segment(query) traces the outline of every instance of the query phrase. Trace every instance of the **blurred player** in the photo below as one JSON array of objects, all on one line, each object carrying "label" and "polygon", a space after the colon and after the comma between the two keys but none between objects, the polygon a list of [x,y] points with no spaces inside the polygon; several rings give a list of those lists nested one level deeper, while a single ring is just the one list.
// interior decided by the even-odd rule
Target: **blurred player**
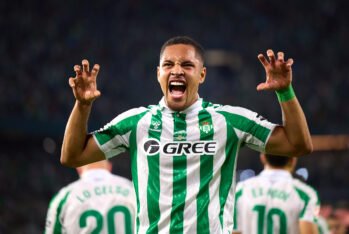
[{"label": "blurred player", "polygon": [[314,189],[300,180],[292,177],[292,173],[296,164],[296,158],[267,155],[261,154],[261,160],[264,166],[264,170],[257,176],[238,183],[235,197],[234,220],[234,229],[236,233],[251,234],[283,233],[294,234],[292,233],[311,234],[318,233],[317,228],[314,222],[320,205],[317,193]]},{"label": "blurred player", "polygon": [[[82,66],[78,65],[74,67],[77,76],[68,79],[76,100],[74,107],[67,123],[62,148],[61,160],[62,164],[73,167],[115,156],[126,150],[130,151],[132,175],[137,199],[137,216],[136,220],[138,233],[212,233],[217,234],[232,232],[232,213],[235,169],[235,164],[240,147],[247,146],[257,151],[292,156],[299,156],[307,154],[312,150],[312,143],[305,116],[291,85],[293,59],[285,60],[283,51],[276,54],[271,50],[267,51],[267,58],[262,54],[257,55],[266,72],[266,80],[257,86],[257,90],[269,90],[276,91],[283,114],[283,124],[279,125],[271,123],[256,113],[245,108],[210,103],[199,97],[199,87],[205,80],[206,72],[204,52],[200,44],[188,37],[179,36],[170,39],[164,43],[160,51],[160,58],[157,70],[157,78],[164,96],[158,104],[131,109],[119,115],[103,128],[90,134],[86,131],[93,101],[100,96],[96,81],[100,66],[96,64],[91,69],[88,60],[82,60]],[[131,91],[133,87],[123,87]],[[142,97],[142,93],[136,95]]]},{"label": "blurred player", "polygon": [[55,233],[105,233],[130,234],[134,232],[134,223],[136,208],[134,190],[131,181],[125,178],[111,174],[112,164],[105,160],[100,161],[77,168],[80,179],[61,189],[50,203],[46,221],[46,234]]},{"label": "blurred player", "polygon": [[320,215],[318,215],[315,219],[315,224],[317,225],[318,233],[321,234],[330,234],[330,231],[329,226],[326,219]]}]

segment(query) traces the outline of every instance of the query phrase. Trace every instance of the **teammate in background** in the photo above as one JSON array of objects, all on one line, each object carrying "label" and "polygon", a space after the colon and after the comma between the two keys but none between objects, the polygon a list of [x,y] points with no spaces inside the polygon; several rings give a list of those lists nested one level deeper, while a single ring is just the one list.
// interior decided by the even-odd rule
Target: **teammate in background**
[{"label": "teammate in background", "polygon": [[55,197],[51,200],[47,214],[45,234],[55,233],[119,233],[130,234],[134,233],[134,224],[136,208],[136,202],[132,182],[125,178],[111,174],[112,164],[105,160],[93,163],[77,168],[80,179],[61,189]]},{"label": "teammate in background", "polygon": [[326,219],[319,214],[315,219],[315,223],[317,227],[318,231],[319,234],[330,234],[330,231],[328,223]]},{"label": "teammate in background", "polygon": [[159,104],[146,107],[135,108],[119,115],[103,128],[90,134],[87,131],[88,120],[93,101],[101,95],[97,87],[96,80],[100,67],[96,63],[91,70],[88,60],[82,60],[82,66],[74,65],[76,76],[69,79],[76,101],[67,124],[62,147],[61,162],[65,165],[75,167],[114,156],[129,149],[131,160],[131,168],[137,201],[136,233],[226,233],[232,231],[232,216],[231,211],[234,202],[233,193],[235,189],[235,164],[240,147],[246,145],[258,151],[288,156],[298,156],[308,154],[313,148],[305,116],[292,88],[292,59],[284,60],[284,52],[277,52],[277,58],[272,50],[267,51],[268,60],[263,54],[259,54],[258,58],[266,70],[266,81],[257,86],[257,90],[269,90],[276,91],[283,114],[283,125],[278,125],[271,123],[256,113],[242,107],[225,106],[208,102],[199,97],[198,88],[205,81],[206,71],[204,64],[204,51],[200,44],[188,37],[174,37],[165,42],[161,49],[159,65],[157,69],[157,79],[164,95]]},{"label": "teammate in background", "polygon": [[266,154],[261,154],[260,158],[264,166],[264,170],[257,176],[238,183],[235,197],[234,220],[234,229],[236,233],[240,232],[244,234],[280,233],[289,234],[295,233],[308,234],[318,233],[317,226],[315,223],[320,204],[317,193],[313,188],[302,181],[292,177],[292,173],[295,167],[297,159],[292,157],[284,157]]}]

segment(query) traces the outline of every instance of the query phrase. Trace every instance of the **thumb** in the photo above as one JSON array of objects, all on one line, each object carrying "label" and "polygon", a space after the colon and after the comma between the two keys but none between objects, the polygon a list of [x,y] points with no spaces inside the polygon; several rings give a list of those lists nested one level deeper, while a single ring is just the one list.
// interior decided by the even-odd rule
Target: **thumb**
[{"label": "thumb", "polygon": [[269,87],[270,86],[266,83],[261,83],[256,87],[257,91],[267,90]]},{"label": "thumb", "polygon": [[75,79],[72,77],[70,77],[68,82],[69,82],[70,87],[73,88],[75,87]]}]

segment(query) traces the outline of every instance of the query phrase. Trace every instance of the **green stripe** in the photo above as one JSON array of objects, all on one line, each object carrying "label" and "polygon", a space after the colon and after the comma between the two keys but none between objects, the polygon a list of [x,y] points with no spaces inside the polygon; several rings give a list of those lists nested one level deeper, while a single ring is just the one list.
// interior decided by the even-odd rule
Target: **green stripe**
[{"label": "green stripe", "polygon": [[[186,185],[187,175],[186,177],[187,171],[187,164],[186,155],[182,154],[184,155],[178,156],[173,156],[173,197],[171,214],[170,233],[174,233],[176,234],[183,233],[183,221],[187,184]],[[182,113],[173,113],[174,123],[174,141],[185,141],[187,133],[186,132],[186,123],[185,121],[186,115]]]},{"label": "green stripe", "polygon": [[265,142],[270,133],[270,129],[267,128],[256,123],[256,122],[245,117],[237,114],[233,114],[225,111],[219,111],[217,112],[223,114],[226,118],[228,123],[230,123],[233,127],[245,132],[251,133],[254,136],[263,142]]},{"label": "green stripe", "polygon": [[[209,217],[208,210],[210,201],[209,190],[209,184],[212,179],[213,175],[213,155],[201,155],[200,160],[200,188],[199,192],[197,196],[197,230],[200,230],[200,233],[209,233]],[[204,141],[213,140],[214,132],[211,115],[205,110],[199,111],[199,122],[200,136],[200,140]]]},{"label": "green stripe", "polygon": [[[160,218],[159,198],[160,196],[160,180],[159,176],[160,172],[159,164],[159,158],[160,154],[158,154],[149,156],[147,157],[148,163],[149,175],[148,173],[147,194],[147,203],[148,209],[149,227],[146,233],[158,233],[158,222]],[[162,116],[159,110],[156,115],[152,115],[151,122],[148,134],[148,138],[152,138],[156,139],[160,141],[161,132],[162,128],[162,119],[161,121]]]},{"label": "green stripe", "polygon": [[58,206],[57,209],[55,222],[54,227],[54,234],[61,234],[62,232],[62,225],[59,218],[60,218],[60,217],[62,210],[63,207],[66,202],[68,197],[70,193],[70,191],[68,191],[61,201],[60,201]]},{"label": "green stripe", "polygon": [[204,101],[202,101],[202,108],[205,108],[213,106],[214,105],[210,102]]},{"label": "green stripe", "polygon": [[136,223],[137,233],[138,233],[140,225],[139,217],[138,215],[140,210],[139,201],[138,177],[137,158],[138,149],[137,138],[137,132],[138,126],[140,119],[148,112],[143,112],[142,114],[138,115],[137,114],[138,119],[133,121],[133,125],[132,127],[133,131],[131,131],[129,142],[130,148],[131,169],[132,177],[135,190],[136,197],[137,203],[137,214]]},{"label": "green stripe", "polygon": [[233,221],[233,229],[236,230],[238,229],[238,224],[237,220],[238,216],[237,211],[237,205],[238,199],[242,196],[243,192],[242,188],[241,190],[237,191],[235,195],[234,206]]},{"label": "green stripe", "polygon": [[226,120],[227,127],[226,132],[227,130],[226,143],[225,152],[226,158],[221,168],[221,179],[219,191],[220,199],[220,212],[219,217],[222,226],[223,224],[224,208],[231,186],[233,186],[235,175],[236,160],[238,148],[238,138],[233,129],[232,124],[231,114],[226,112],[219,112],[224,116]]},{"label": "green stripe", "polygon": [[310,198],[307,194],[307,193],[300,189],[301,188],[294,187],[301,199],[303,200],[305,204],[300,214],[300,218],[302,218],[303,217],[307,207],[309,203]]},{"label": "green stripe", "polygon": [[109,126],[107,129],[103,129],[102,131],[98,131],[94,133],[100,145],[102,145],[109,141],[114,137],[117,135],[123,135],[130,131],[130,130],[135,129],[132,127],[136,126],[140,118],[144,116],[147,111],[144,111],[144,112],[137,114],[134,115],[124,119],[118,122],[114,125]]}]

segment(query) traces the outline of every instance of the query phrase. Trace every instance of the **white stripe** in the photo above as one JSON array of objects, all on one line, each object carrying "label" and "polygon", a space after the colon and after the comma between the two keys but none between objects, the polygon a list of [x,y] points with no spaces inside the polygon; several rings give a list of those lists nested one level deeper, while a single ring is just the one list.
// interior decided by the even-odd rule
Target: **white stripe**
[{"label": "white stripe", "polygon": [[[121,136],[119,135],[114,136],[111,140],[100,146],[101,149],[104,153],[105,151],[106,158],[110,158],[121,153],[126,151],[127,150],[123,147],[118,147],[121,145],[125,145],[123,146],[128,147],[129,145],[129,138],[131,131],[130,131],[125,134]],[[97,144],[99,144],[97,140]]]},{"label": "white stripe", "polygon": [[266,144],[262,141],[250,134],[242,131],[236,128],[234,128],[234,130],[239,139],[239,142],[244,141],[248,147],[252,149],[260,152],[264,152]]},{"label": "white stripe", "polygon": [[[148,227],[149,225],[148,213],[147,200],[147,185],[149,173],[147,158],[147,156],[142,148],[138,145],[136,161],[137,159],[137,167],[138,189],[138,195],[140,207],[139,213],[140,227]],[[147,113],[140,121],[137,126],[141,126],[144,128],[137,128],[137,142],[143,142],[148,136],[148,131],[151,121],[151,117],[152,117],[151,113]],[[139,233],[144,233],[147,231],[139,229]]]},{"label": "white stripe", "polygon": [[[190,200],[186,199],[185,204],[183,221],[184,233],[188,233],[193,234],[197,233],[196,226],[197,228],[197,202],[196,195],[198,194],[200,186],[200,155],[187,155],[187,182],[186,180],[187,186],[186,197],[191,198]],[[198,116],[197,115],[189,117],[191,118],[186,120],[187,124],[187,141],[198,141],[199,138],[200,140],[199,120]]]},{"label": "white stripe", "polygon": [[[173,156],[168,156],[161,153],[159,159],[159,165],[160,171],[159,175],[160,181],[159,207],[160,211],[160,218],[158,226],[159,233],[170,233],[170,222],[173,194]],[[161,135],[160,142],[173,141],[173,137],[174,128],[173,117],[168,113],[163,113],[162,118],[162,125],[163,127]]]},{"label": "white stripe", "polygon": [[208,211],[209,213],[209,217],[218,217],[214,219],[209,219],[210,223],[210,233],[217,233],[221,228],[219,218],[220,205],[219,194],[219,187],[221,180],[221,168],[223,164],[226,159],[225,146],[227,142],[227,130],[226,121],[223,115],[218,114],[210,108],[205,109],[211,114],[212,118],[213,126],[214,130],[214,134],[213,138],[218,142],[218,150],[214,158],[213,163],[213,177],[211,181],[209,186],[210,202]]},{"label": "white stripe", "polygon": [[134,108],[129,110],[125,112],[124,112],[113,119],[107,126],[110,125],[114,125],[124,120],[129,117],[137,115],[147,110],[145,107],[140,107],[138,108]]}]

